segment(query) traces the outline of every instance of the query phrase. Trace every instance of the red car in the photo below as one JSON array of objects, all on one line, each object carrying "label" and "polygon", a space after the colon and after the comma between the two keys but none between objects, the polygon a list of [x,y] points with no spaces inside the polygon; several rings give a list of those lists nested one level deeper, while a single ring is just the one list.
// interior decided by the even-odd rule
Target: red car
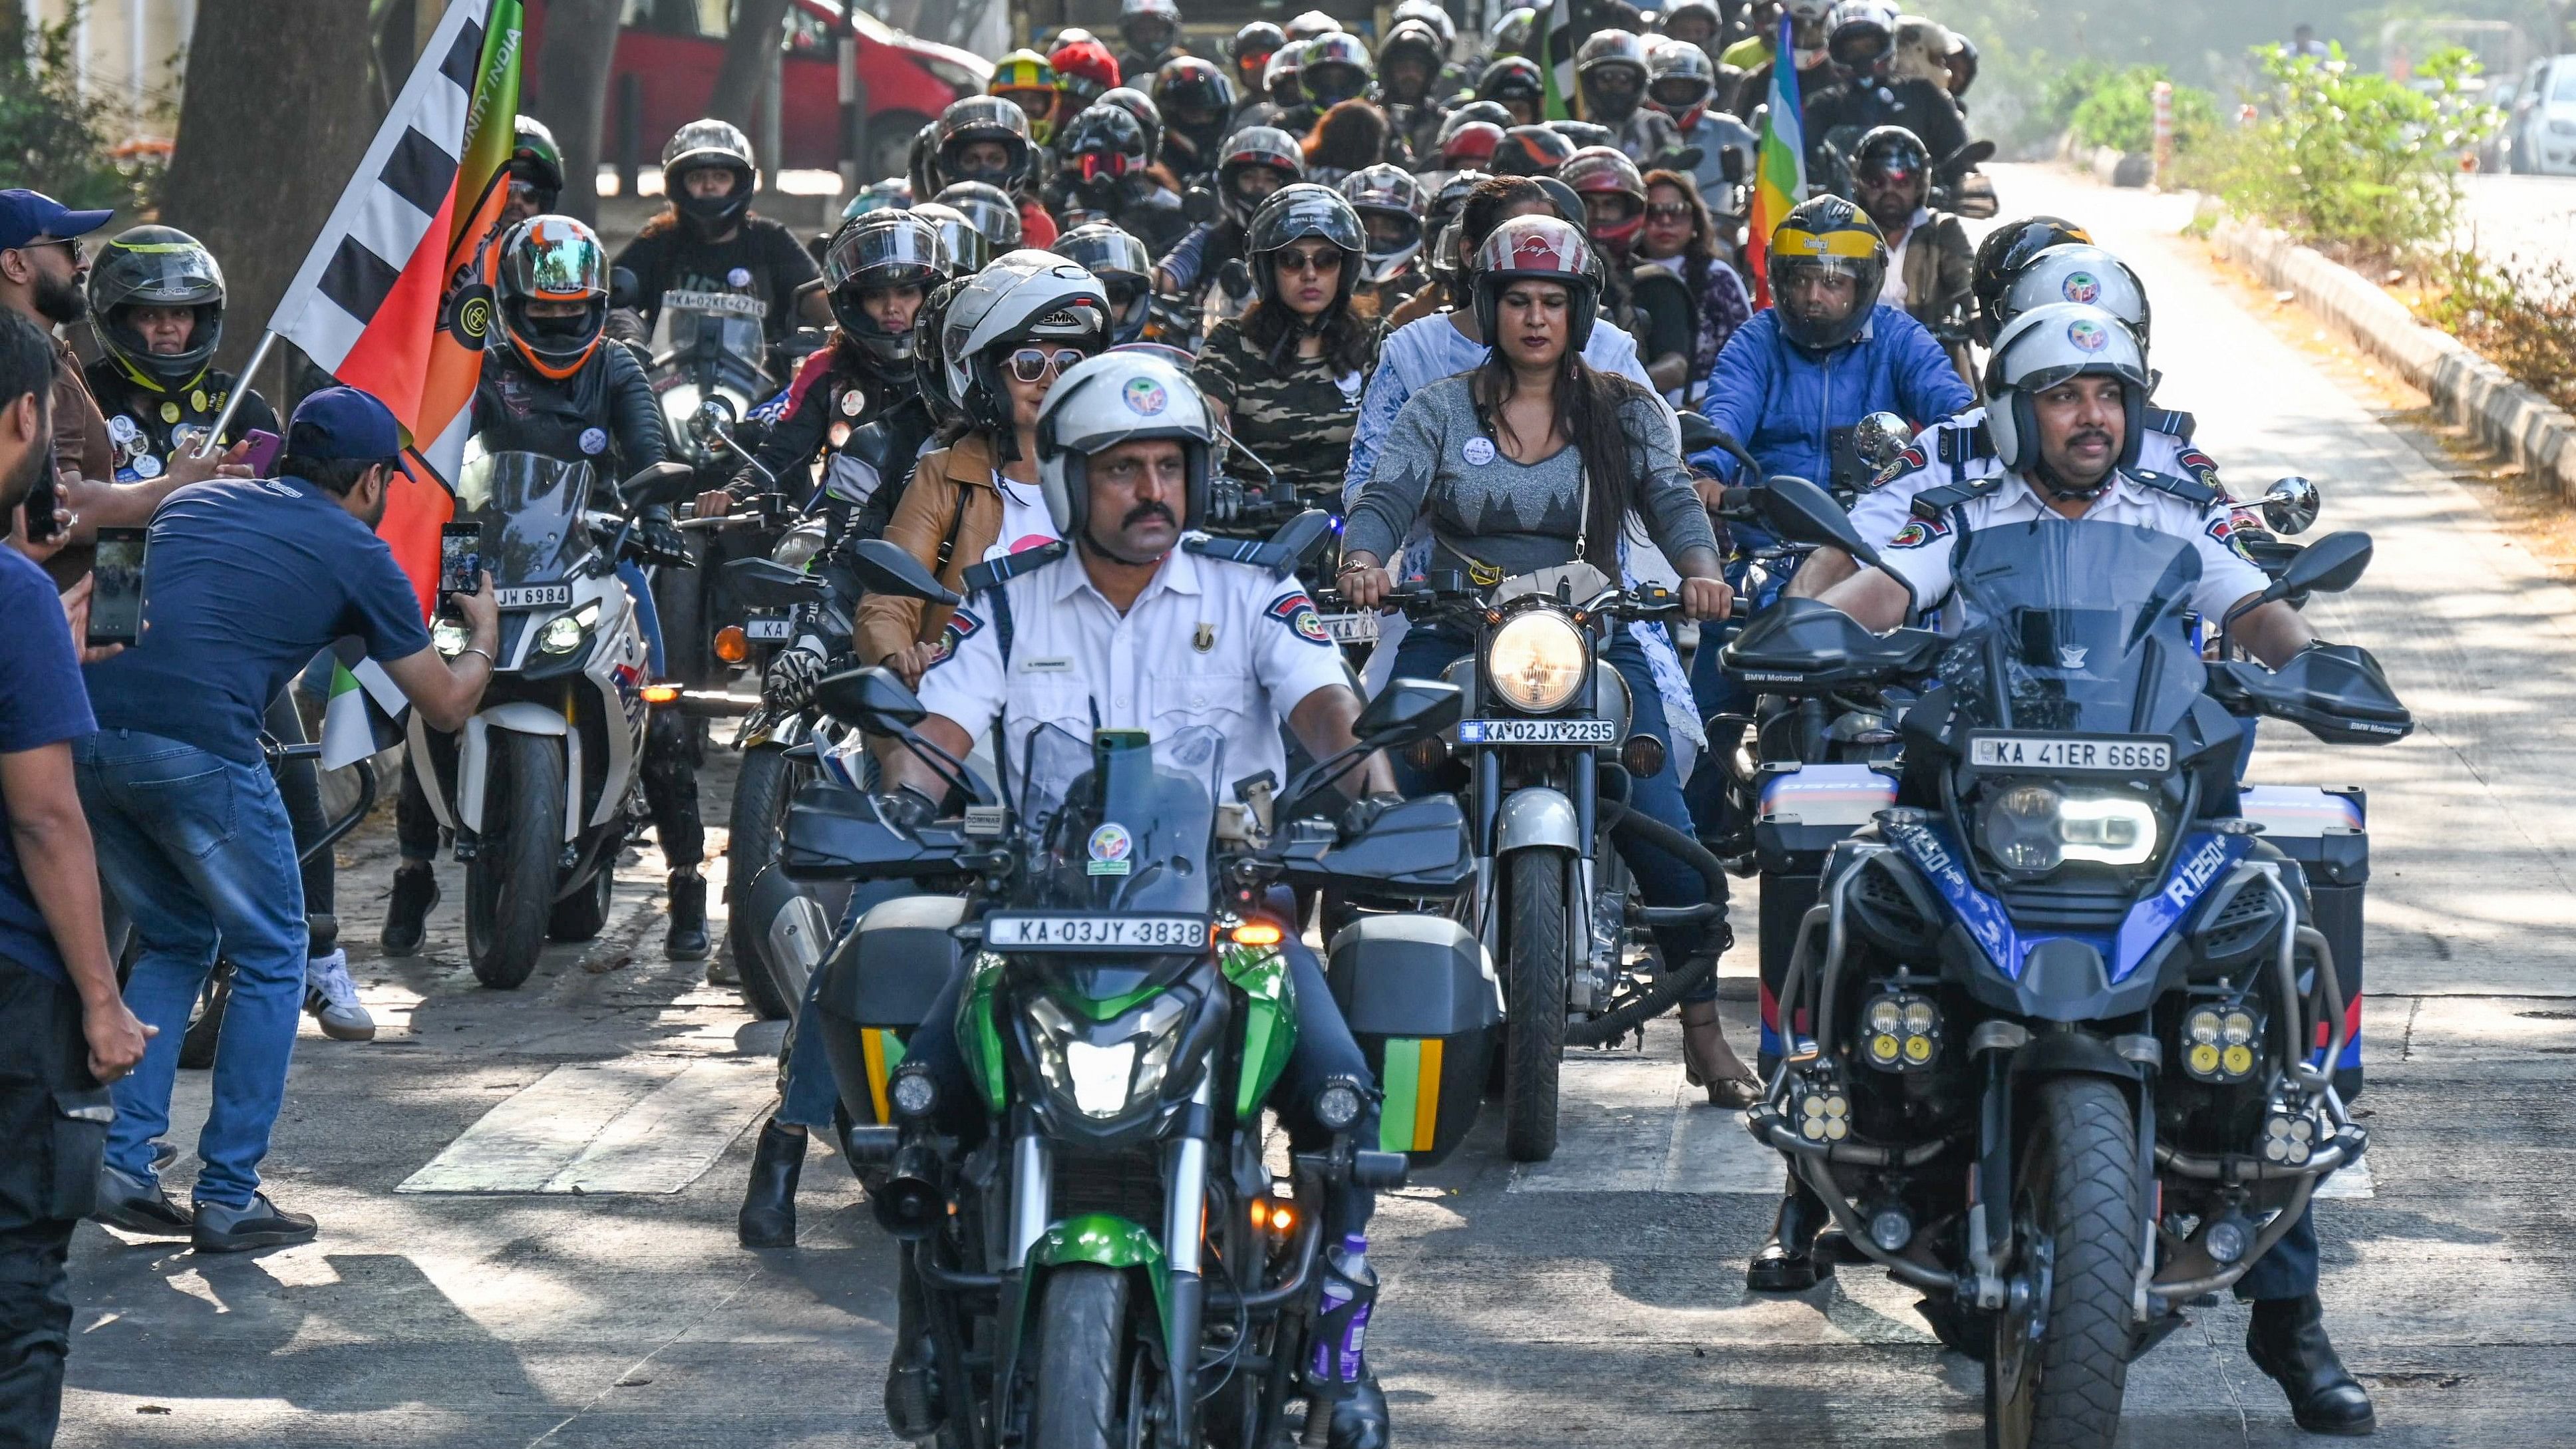
[{"label": "red car", "polygon": [[[603,159],[615,160],[628,103],[639,108],[632,120],[644,170],[653,170],[663,143],[679,126],[704,115],[722,60],[731,5],[722,0],[628,0],[615,51],[602,139]],[[985,91],[992,64],[970,52],[900,34],[861,10],[855,14],[858,71],[868,116],[860,174],[862,181],[903,174],[912,135],[956,98]],[[838,165],[840,119],[837,48],[844,12],[837,0],[794,0],[782,29],[780,136],[786,168],[830,169]],[[542,43],[546,4],[527,0],[530,51]]]}]

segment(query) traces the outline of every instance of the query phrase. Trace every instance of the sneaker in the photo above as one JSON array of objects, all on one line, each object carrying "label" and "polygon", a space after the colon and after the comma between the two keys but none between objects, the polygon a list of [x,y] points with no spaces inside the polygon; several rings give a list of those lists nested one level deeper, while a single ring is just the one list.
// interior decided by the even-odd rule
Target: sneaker
[{"label": "sneaker", "polygon": [[326,1036],[338,1041],[365,1041],[373,1038],[377,1030],[370,1014],[361,1004],[347,966],[345,951],[335,949],[326,955],[308,959],[305,1009],[316,1017]]},{"label": "sneaker", "polygon": [[133,1176],[103,1163],[99,1169],[95,1205],[89,1216],[96,1221],[145,1237],[190,1237],[193,1218],[189,1210],[172,1201],[158,1182]]},{"label": "sneaker", "polygon": [[314,1217],[280,1210],[263,1194],[255,1194],[250,1204],[238,1207],[204,1201],[196,1202],[192,1238],[194,1248],[200,1252],[230,1252],[296,1244],[312,1240],[318,1231]]}]

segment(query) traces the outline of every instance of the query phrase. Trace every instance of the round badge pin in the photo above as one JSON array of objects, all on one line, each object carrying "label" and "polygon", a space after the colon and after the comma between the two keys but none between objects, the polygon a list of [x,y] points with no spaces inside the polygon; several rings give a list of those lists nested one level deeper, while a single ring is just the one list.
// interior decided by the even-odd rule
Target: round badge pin
[{"label": "round badge pin", "polygon": [[162,419],[165,423],[177,423],[182,415],[182,410],[176,401],[165,401],[161,406],[159,411]]},{"label": "round badge pin", "polygon": [[2066,277],[2061,290],[2066,301],[2087,305],[2093,303],[2100,297],[2101,288],[2097,279],[2089,273],[2075,272]]},{"label": "round badge pin", "polygon": [[107,429],[112,441],[120,444],[132,441],[139,433],[139,426],[132,417],[121,413],[107,419]]},{"label": "round badge pin", "polygon": [[865,406],[865,395],[860,389],[852,388],[842,394],[840,401],[840,409],[844,416],[854,419],[861,415]]},{"label": "round badge pin", "polygon": [[1121,398],[1127,408],[1140,416],[1152,417],[1161,414],[1169,404],[1169,396],[1162,384],[1150,377],[1139,376],[1130,379],[1121,392]]},{"label": "round badge pin", "polygon": [[160,459],[147,453],[134,459],[133,471],[139,478],[147,480],[159,477],[164,470]]},{"label": "round badge pin", "polygon": [[1491,439],[1481,436],[1470,438],[1465,444],[1462,451],[1465,462],[1472,466],[1483,466],[1491,463],[1496,455],[1496,448]]},{"label": "round badge pin", "polygon": [[2098,353],[2110,344],[2110,337],[2106,329],[2094,321],[2080,319],[2070,323],[2067,332],[2068,342],[2080,351],[2088,353]]},{"label": "round badge pin", "polygon": [[728,285],[738,288],[748,287],[752,280],[752,275],[748,268],[738,266],[730,270],[727,275]]},{"label": "round badge pin", "polygon": [[205,412],[209,406],[209,400],[206,393],[201,389],[192,391],[189,401],[190,408],[199,412]]},{"label": "round badge pin", "polygon": [[607,435],[603,429],[596,427],[586,428],[578,437],[578,446],[585,455],[597,455],[603,452],[607,444]]}]

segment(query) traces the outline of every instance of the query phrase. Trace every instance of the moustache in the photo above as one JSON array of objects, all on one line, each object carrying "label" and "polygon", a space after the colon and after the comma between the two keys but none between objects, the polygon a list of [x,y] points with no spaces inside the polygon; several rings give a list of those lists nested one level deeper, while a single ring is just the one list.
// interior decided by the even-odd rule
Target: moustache
[{"label": "moustache", "polygon": [[2086,428],[2080,430],[2069,439],[2069,446],[2073,448],[2095,442],[2106,449],[2112,446],[2113,442],[2111,435],[2106,430],[2098,428]]},{"label": "moustache", "polygon": [[1144,502],[1131,509],[1122,521],[1121,528],[1127,528],[1157,517],[1177,528],[1177,518],[1167,506],[1158,502]]}]

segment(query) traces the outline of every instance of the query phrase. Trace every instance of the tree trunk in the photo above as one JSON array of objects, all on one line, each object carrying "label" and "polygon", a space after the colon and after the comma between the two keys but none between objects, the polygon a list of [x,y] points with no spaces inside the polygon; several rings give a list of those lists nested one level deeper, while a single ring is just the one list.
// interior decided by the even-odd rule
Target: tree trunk
[{"label": "tree trunk", "polygon": [[363,155],[382,114],[370,79],[367,7],[355,4],[313,5],[306,0],[200,0],[189,52],[191,75],[161,209],[161,220],[195,235],[217,255],[226,273],[230,318],[219,363],[236,368],[246,359]]},{"label": "tree trunk", "polygon": [[[780,45],[783,25],[791,0],[735,0],[733,19],[720,69],[707,108],[707,114],[742,127],[747,134],[758,136],[757,108],[763,87],[770,75],[772,58]],[[761,157],[765,171],[776,171],[776,157]]]},{"label": "tree trunk", "polygon": [[597,170],[601,160],[613,51],[617,40],[620,0],[553,0],[547,11],[546,26],[535,57],[535,94],[528,111],[550,127],[562,152],[566,183],[559,202],[559,211],[587,222],[597,222]]}]

